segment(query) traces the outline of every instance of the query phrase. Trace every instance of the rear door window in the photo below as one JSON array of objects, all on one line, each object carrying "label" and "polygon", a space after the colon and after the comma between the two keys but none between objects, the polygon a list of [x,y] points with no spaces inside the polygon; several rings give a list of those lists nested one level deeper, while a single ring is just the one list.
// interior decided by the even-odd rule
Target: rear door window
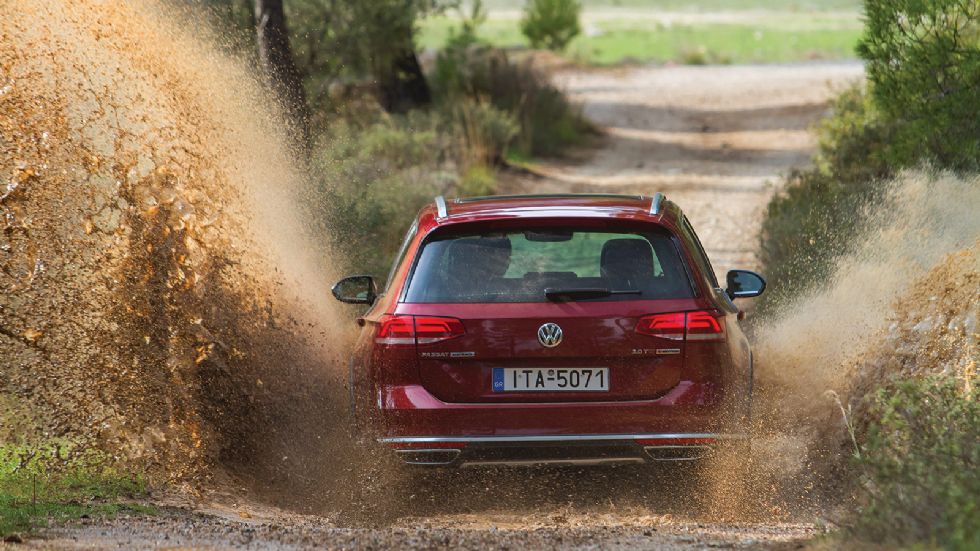
[{"label": "rear door window", "polygon": [[682,224],[682,230],[688,239],[694,246],[693,248],[694,252],[695,262],[698,263],[702,271],[711,283],[713,288],[719,287],[717,279],[708,257],[698,237],[686,216],[684,216]]},{"label": "rear door window", "polygon": [[408,230],[397,253],[396,258],[390,270],[385,284],[384,293],[387,293],[393,281],[399,266],[401,266],[410,245],[418,230],[418,219],[416,219]]},{"label": "rear door window", "polygon": [[[529,229],[524,230],[432,236],[423,245],[405,293],[405,302],[422,303],[541,302],[548,301],[546,294],[561,290],[577,293],[575,300],[640,300],[693,297],[693,293],[680,256],[669,233],[664,230],[645,232],[625,232],[573,229]],[[595,296],[590,296],[582,290],[595,290]]]}]

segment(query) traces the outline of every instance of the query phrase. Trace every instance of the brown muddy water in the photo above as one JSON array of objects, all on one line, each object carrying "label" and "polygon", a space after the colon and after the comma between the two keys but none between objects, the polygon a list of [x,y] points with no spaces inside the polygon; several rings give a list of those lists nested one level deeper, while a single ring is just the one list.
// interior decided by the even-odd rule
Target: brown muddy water
[{"label": "brown muddy water", "polygon": [[262,88],[242,62],[218,53],[207,30],[183,12],[149,2],[4,2],[0,41],[0,105],[2,132],[2,300],[0,306],[5,438],[37,442],[58,439],[99,447],[151,474],[151,480],[197,483],[217,465],[264,465],[290,469],[331,433],[329,424],[311,435],[297,429],[309,419],[334,419],[347,319],[328,302],[328,284],[335,276],[323,239],[311,240],[296,209],[306,189],[303,172],[289,149],[288,129]]},{"label": "brown muddy water", "polygon": [[[783,314],[757,326],[758,441],[750,458],[722,458],[701,470],[499,471],[420,476],[405,473],[370,451],[355,452],[345,431],[346,348],[352,336],[351,312],[329,302],[328,286],[337,276],[324,236],[311,235],[301,207],[311,189],[290,148],[290,131],[247,63],[223,53],[218,37],[192,14],[150,1],[132,2],[39,0],[28,3],[0,0],[0,225],[0,439],[31,445],[60,439],[106,451],[118,461],[148,475],[153,487],[195,496],[230,493],[233,501],[269,503],[355,525],[389,523],[408,516],[437,526],[524,522],[524,530],[615,517],[613,524],[662,523],[666,514],[701,520],[734,519],[758,522],[830,516],[840,501],[838,469],[849,451],[835,395],[845,404],[860,397],[870,383],[896,373],[944,372],[969,378],[977,360],[980,180],[911,171],[896,180],[864,245],[843,260],[834,279]],[[732,481],[735,466],[749,484]]]}]

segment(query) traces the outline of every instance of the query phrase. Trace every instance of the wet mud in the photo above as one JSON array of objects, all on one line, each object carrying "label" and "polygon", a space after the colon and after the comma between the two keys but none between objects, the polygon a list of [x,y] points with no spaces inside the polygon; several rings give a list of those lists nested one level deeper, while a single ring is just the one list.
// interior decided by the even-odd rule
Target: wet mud
[{"label": "wet mud", "polygon": [[335,367],[342,352],[346,317],[326,301],[332,270],[325,247],[311,246],[296,207],[303,191],[302,169],[290,151],[289,131],[260,85],[239,61],[217,54],[206,29],[188,19],[189,14],[151,2],[4,2],[0,33],[0,172],[2,179],[0,254],[0,345],[4,439],[28,446],[60,441],[81,449],[96,447],[125,464],[148,472],[153,483],[196,485],[220,465],[276,465],[299,459],[304,434],[291,430],[312,417],[331,419],[342,377]]}]

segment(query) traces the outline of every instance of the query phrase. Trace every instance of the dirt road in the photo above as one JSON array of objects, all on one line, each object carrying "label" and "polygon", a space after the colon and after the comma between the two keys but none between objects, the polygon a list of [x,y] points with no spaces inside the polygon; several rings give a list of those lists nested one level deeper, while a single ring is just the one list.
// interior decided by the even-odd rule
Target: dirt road
[{"label": "dirt road", "polygon": [[[307,506],[301,515],[239,495],[205,496],[195,502],[170,503],[153,517],[120,517],[110,521],[86,519],[47,532],[27,544],[41,548],[314,548],[536,548],[601,549],[638,548],[680,549],[773,547],[806,538],[818,532],[816,513],[790,510],[765,511],[766,521],[740,520],[737,502],[718,515],[710,492],[703,492],[696,473],[661,466],[642,473],[635,469],[467,472],[450,474],[448,483],[430,480],[395,491],[379,490],[375,497],[393,502],[394,515],[381,524],[358,521],[325,506]],[[780,66],[672,67],[558,73],[557,79],[584,108],[586,115],[608,132],[603,147],[578,160],[541,163],[535,170],[541,175],[509,182],[518,191],[601,191],[651,194],[661,190],[685,208],[720,273],[732,267],[752,267],[761,212],[780,174],[808,162],[815,143],[806,129],[824,113],[830,90],[860,76],[861,65],[847,63]],[[329,481],[307,487],[311,494],[328,491]]]},{"label": "dirt road", "polygon": [[155,548],[178,549],[228,549],[245,547],[261,549],[647,549],[687,550],[713,548],[787,548],[822,531],[810,518],[782,514],[779,521],[734,520],[717,516],[697,473],[682,465],[596,469],[578,468],[435,473],[416,480],[410,490],[404,480],[387,481],[391,486],[374,492],[375,499],[386,500],[396,516],[383,521],[351,519],[348,514],[329,511],[301,514],[261,503],[253,497],[217,495],[166,505],[154,516],[122,516],[112,520],[84,519],[44,533],[44,539],[27,541],[29,547],[65,549],[132,549]]},{"label": "dirt road", "polygon": [[651,194],[659,190],[682,206],[698,232],[719,274],[735,267],[754,267],[760,216],[780,176],[792,168],[807,165],[816,146],[809,128],[825,113],[831,93],[860,77],[863,67],[855,62],[750,66],[692,66],[635,69],[604,72],[565,72],[556,77],[572,98],[583,105],[586,116],[606,130],[607,144],[581,163],[543,162],[537,171],[546,178],[525,183],[525,189],[541,192],[617,192]]}]

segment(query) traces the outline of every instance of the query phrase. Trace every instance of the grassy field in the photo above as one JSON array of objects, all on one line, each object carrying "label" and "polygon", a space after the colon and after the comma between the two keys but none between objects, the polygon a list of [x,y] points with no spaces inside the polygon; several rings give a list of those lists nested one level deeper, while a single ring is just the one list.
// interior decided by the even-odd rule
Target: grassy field
[{"label": "grassy field", "polygon": [[[840,0],[776,3],[751,0],[682,2],[671,0],[656,0],[644,2],[640,0],[603,1],[583,2],[582,33],[569,47],[566,56],[584,64],[607,65],[632,62],[727,63],[752,63],[785,62],[819,59],[851,59],[862,28],[858,2]],[[486,3],[489,19],[478,29],[481,38],[496,46],[507,48],[526,48],[526,41],[519,31],[520,2],[499,0]],[[439,48],[459,21],[454,13],[425,19],[421,25],[420,44],[423,48]]]},{"label": "grassy field", "polygon": [[[598,9],[619,8],[640,8],[659,11],[669,10],[702,12],[717,11],[754,10],[801,11],[857,11],[862,5],[862,0],[579,0],[586,11]],[[521,10],[525,4],[525,0],[483,0],[483,5],[490,10]],[[468,5],[470,1],[463,1]]]},{"label": "grassy field", "polygon": [[[137,497],[145,493],[143,481],[129,474],[106,467],[100,458],[90,455],[73,459],[54,470],[47,468],[45,461],[31,460],[22,465],[20,459],[26,453],[23,449],[11,446],[0,446],[0,538],[15,534],[29,534],[53,521],[63,521],[84,517],[111,516],[126,511],[151,515],[155,510],[151,507],[125,502],[127,498]],[[58,461],[50,458],[50,448],[37,454],[49,456],[48,461]]]}]

